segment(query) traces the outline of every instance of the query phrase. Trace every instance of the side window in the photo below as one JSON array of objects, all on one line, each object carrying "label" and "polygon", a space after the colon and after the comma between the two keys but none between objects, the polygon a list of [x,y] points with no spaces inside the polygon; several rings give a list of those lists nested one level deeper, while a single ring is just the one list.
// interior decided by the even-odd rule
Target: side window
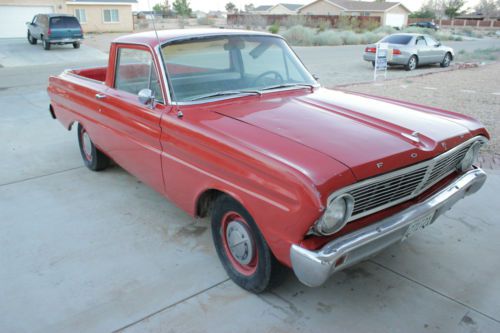
[{"label": "side window", "polygon": [[416,41],[416,45],[426,46],[427,44],[424,38],[422,37],[418,37]]},{"label": "side window", "polygon": [[437,45],[439,43],[431,37],[429,36],[425,36],[425,39],[428,45],[433,46]]},{"label": "side window", "polygon": [[149,89],[153,91],[156,101],[164,103],[161,90],[161,86],[157,74],[150,51],[127,48],[119,48],[116,66],[115,81],[115,89],[128,92],[132,94],[137,95],[140,90],[145,89]]},{"label": "side window", "polygon": [[32,23],[35,24],[37,23],[38,19],[38,15],[34,17]]}]

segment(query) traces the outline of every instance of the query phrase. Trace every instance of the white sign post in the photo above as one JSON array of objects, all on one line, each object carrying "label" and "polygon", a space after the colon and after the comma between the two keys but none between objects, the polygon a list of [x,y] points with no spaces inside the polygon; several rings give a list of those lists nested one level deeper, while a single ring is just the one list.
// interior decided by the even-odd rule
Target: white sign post
[{"label": "white sign post", "polygon": [[377,77],[377,76],[382,75],[378,72],[383,71],[384,78],[388,77],[387,76],[387,72],[389,53],[388,43],[378,43],[376,47],[375,61],[374,72],[374,81],[376,81]]}]

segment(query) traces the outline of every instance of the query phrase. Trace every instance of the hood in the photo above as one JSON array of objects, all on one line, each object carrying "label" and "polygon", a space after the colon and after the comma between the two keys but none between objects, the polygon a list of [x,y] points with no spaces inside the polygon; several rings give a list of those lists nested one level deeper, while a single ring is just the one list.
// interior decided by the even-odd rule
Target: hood
[{"label": "hood", "polygon": [[[431,158],[448,150],[471,137],[468,125],[469,119],[449,112],[370,97],[339,91],[321,88],[312,93],[304,94],[304,91],[265,95],[257,103],[254,97],[238,103],[228,103],[211,110],[218,114],[270,132],[329,156],[351,169],[355,177],[359,180],[407,166]],[[293,149],[291,145],[282,149]]]}]

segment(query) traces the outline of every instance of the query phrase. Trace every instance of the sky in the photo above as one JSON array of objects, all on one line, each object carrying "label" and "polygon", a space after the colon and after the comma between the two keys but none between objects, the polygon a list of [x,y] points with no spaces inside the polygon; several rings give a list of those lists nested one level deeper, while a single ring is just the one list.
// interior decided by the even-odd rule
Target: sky
[{"label": "sky", "polygon": [[[243,9],[245,4],[253,3],[255,6],[262,5],[274,5],[278,3],[287,3],[306,4],[311,2],[314,0],[242,0],[189,0],[191,7],[194,11],[199,10],[207,12],[211,10],[224,10],[225,4],[230,1],[234,3],[239,9]],[[134,6],[134,10],[151,10],[152,6],[158,2],[162,2],[165,0],[137,0],[138,4]],[[425,0],[400,0],[400,2],[413,11],[419,9]],[[467,0],[464,9],[475,6],[480,0]],[[170,0],[171,4],[174,0]],[[398,1],[394,0],[392,1],[396,2]]]}]

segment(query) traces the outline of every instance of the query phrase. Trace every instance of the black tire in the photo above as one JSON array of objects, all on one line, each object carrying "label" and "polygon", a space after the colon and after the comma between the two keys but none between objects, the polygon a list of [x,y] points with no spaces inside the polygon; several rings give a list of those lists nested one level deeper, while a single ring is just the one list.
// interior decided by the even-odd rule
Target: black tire
[{"label": "black tire", "polygon": [[94,145],[84,127],[80,124],[78,124],[78,137],[80,152],[85,164],[90,170],[95,171],[99,171],[104,169],[108,167],[110,163],[110,159],[103,153],[98,149]]},{"label": "black tire", "polygon": [[51,46],[51,44],[45,39],[42,40],[43,46],[43,48],[46,50],[50,50]]},{"label": "black tire", "polygon": [[[271,287],[280,283],[286,269],[275,258],[253,219],[244,207],[238,202],[232,198],[226,195],[222,195],[216,199],[211,224],[213,241],[220,260],[229,277],[238,285],[242,288],[254,293],[260,293]],[[252,254],[252,258],[246,257],[250,262],[246,265],[240,264],[229,248],[228,234],[227,221],[228,217],[231,220],[229,225],[236,223],[246,231],[252,245],[251,249],[246,248],[247,243],[243,243],[244,254]]]},{"label": "black tire", "polygon": [[375,65],[375,61],[371,61],[372,66],[374,69]]},{"label": "black tire", "polygon": [[28,30],[27,36],[28,40],[31,45],[33,45],[37,44],[37,39],[33,37],[29,31]]},{"label": "black tire", "polygon": [[417,68],[418,62],[418,58],[414,55],[412,55],[409,59],[407,65],[405,65],[405,70],[407,71],[411,71]]},{"label": "black tire", "polygon": [[75,49],[81,48],[80,47],[80,42],[73,42],[72,44]]},{"label": "black tire", "polygon": [[440,62],[440,67],[444,68],[449,66],[452,60],[452,57],[450,53],[448,52],[447,52],[444,57],[441,63]]}]

